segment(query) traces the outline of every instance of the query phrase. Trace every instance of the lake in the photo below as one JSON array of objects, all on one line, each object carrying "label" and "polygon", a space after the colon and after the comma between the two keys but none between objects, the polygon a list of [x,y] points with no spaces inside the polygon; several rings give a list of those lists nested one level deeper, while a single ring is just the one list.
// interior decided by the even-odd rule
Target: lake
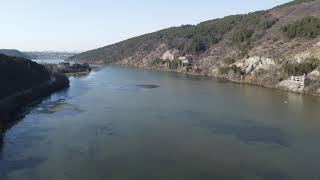
[{"label": "lake", "polygon": [[58,64],[66,61],[63,59],[33,59],[31,60],[40,64]]},{"label": "lake", "polygon": [[0,180],[7,180],[140,180],[298,180],[304,179],[319,180],[320,146],[320,98],[295,94],[253,86],[236,84],[219,80],[160,72],[152,72],[114,67],[106,67],[83,78],[71,78],[71,87],[67,90],[56,93],[35,107],[18,123],[6,132],[0,152]]}]

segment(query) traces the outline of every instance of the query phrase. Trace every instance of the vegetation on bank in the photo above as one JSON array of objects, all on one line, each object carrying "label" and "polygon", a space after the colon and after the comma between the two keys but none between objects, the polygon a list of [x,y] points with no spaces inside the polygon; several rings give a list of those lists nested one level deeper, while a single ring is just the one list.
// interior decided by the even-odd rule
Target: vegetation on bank
[{"label": "vegetation on bank", "polygon": [[10,57],[5,55],[0,54],[0,80],[1,84],[0,93],[0,99],[5,97],[9,95],[38,85],[49,80],[50,78],[50,73],[45,67],[27,59],[14,57]]},{"label": "vegetation on bank", "polygon": [[233,63],[237,60],[231,57],[228,57],[224,59],[224,63],[226,63],[228,65],[234,64]]},{"label": "vegetation on bank", "polygon": [[287,25],[282,28],[283,33],[288,37],[292,39],[293,38],[299,37],[306,38],[314,38],[320,35],[320,18],[315,17],[311,16],[307,16],[309,17],[306,17],[301,20],[295,22],[295,23]]},{"label": "vegetation on bank", "polygon": [[308,58],[305,62],[301,63],[287,64],[283,66],[284,72],[288,75],[300,76],[306,74],[310,73],[311,72],[320,66],[320,60],[317,58],[311,57],[313,58]]},{"label": "vegetation on bank", "polygon": [[229,72],[237,73],[241,73],[241,68],[236,66],[237,65],[231,65],[233,66],[221,67],[219,69],[220,74],[225,75],[231,73]]},{"label": "vegetation on bank", "polygon": [[175,70],[180,68],[184,68],[187,67],[188,64],[183,63],[183,61],[178,59],[170,60],[165,60],[158,58],[156,60],[152,62],[152,65],[158,67],[156,66],[161,66],[166,65],[168,69]]}]

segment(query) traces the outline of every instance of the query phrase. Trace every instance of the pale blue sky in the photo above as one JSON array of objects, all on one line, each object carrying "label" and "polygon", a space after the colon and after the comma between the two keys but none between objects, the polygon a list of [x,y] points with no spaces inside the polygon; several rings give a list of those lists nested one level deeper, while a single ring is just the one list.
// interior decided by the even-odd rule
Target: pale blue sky
[{"label": "pale blue sky", "polygon": [[37,50],[52,50],[67,51],[72,50],[82,51],[96,48],[110,44],[135,36],[173,26],[178,26],[182,24],[196,24],[203,21],[234,14],[243,13],[270,8],[291,0],[183,0],[77,0],[0,0],[0,16],[1,20],[0,37],[0,48],[12,48],[24,51]]}]

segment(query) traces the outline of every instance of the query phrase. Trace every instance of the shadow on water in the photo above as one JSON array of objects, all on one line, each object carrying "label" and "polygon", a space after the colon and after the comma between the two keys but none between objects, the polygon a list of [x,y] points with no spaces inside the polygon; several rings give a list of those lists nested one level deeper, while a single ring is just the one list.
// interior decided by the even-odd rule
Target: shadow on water
[{"label": "shadow on water", "polygon": [[[47,161],[47,158],[39,156],[38,154],[34,154],[31,156],[21,153],[21,149],[31,149],[35,143],[47,144],[51,143],[44,134],[45,134],[56,129],[52,128],[43,128],[39,129],[36,125],[23,131],[16,132],[12,132],[7,131],[6,133],[10,133],[9,138],[6,138],[6,144],[3,143],[4,137],[4,132],[1,136],[2,143],[0,147],[0,179],[3,180],[9,179],[8,177],[9,173],[16,171],[33,169],[37,167],[46,161]],[[8,144],[15,144],[12,146]]]},{"label": "shadow on water", "polygon": [[153,89],[161,87],[159,85],[151,84],[137,84],[136,87],[146,89]]},{"label": "shadow on water", "polygon": [[4,125],[2,121],[0,121],[0,158],[1,160],[3,146],[4,136]]},{"label": "shadow on water", "polygon": [[256,125],[241,125],[227,124],[215,122],[211,122],[203,121],[205,122],[194,123],[193,126],[203,128],[209,129],[212,133],[217,134],[222,134],[227,135],[234,136],[244,143],[251,145],[257,144],[261,143],[262,144],[276,145],[280,147],[289,147],[289,142],[286,140],[285,135],[280,129],[271,127],[267,127]]},{"label": "shadow on water", "polygon": [[[194,121],[193,126],[195,127],[207,129],[211,132],[215,134],[221,134],[225,135],[234,136],[242,142],[246,144],[252,145],[259,144],[266,144],[275,146],[280,147],[289,147],[289,143],[284,132],[279,128],[271,127],[261,124],[257,124],[256,122],[249,120],[234,120],[230,117],[227,118],[215,117],[213,119],[209,119],[205,118],[201,120]],[[188,110],[183,112],[189,116],[199,117],[199,113],[191,111],[192,110]],[[220,121],[220,119],[231,119],[231,122]],[[243,122],[241,123],[235,123],[233,122]]]},{"label": "shadow on water", "polygon": [[148,90],[155,89],[160,87],[160,85],[152,84],[129,84],[113,83],[109,83],[107,86],[111,89],[115,91],[119,91],[119,92],[123,91],[128,92],[135,92],[143,90]]},{"label": "shadow on water", "polygon": [[[26,107],[17,112],[18,116],[14,118],[10,119],[5,123],[0,118],[0,164],[3,159],[2,156],[4,146],[7,139],[5,139],[5,133],[19,123],[29,114],[33,112],[45,114],[52,114],[61,112],[65,115],[73,115],[82,112],[79,107],[74,105],[67,102],[67,99],[71,99],[71,98],[79,96],[89,91],[89,87],[86,83],[81,80],[85,78],[90,74],[82,74],[78,76],[74,76],[70,78],[70,87],[56,92],[47,97],[38,100],[31,103]],[[24,139],[30,142],[29,139],[25,139],[29,136],[24,136]],[[38,128],[36,131],[40,133]],[[0,179],[2,179],[1,174],[0,175]],[[1,168],[1,163],[0,166]]]},{"label": "shadow on water", "polygon": [[[47,159],[40,157],[30,157],[28,158],[22,157],[18,159],[9,159],[17,155],[17,151],[19,151],[19,147],[27,148],[31,146],[33,142],[51,143],[42,135],[48,132],[53,129],[41,129],[34,127],[25,132],[19,132],[19,134],[11,134],[9,139],[5,138],[5,134],[13,127],[21,122],[25,116],[33,112],[45,114],[63,113],[63,115],[71,115],[78,114],[83,111],[78,107],[74,105],[67,102],[65,98],[69,98],[69,88],[55,93],[48,97],[37,101],[32,103],[22,110],[19,118],[15,118],[10,121],[6,123],[0,120],[0,179],[3,180],[8,179],[6,173],[18,170],[31,169],[43,163]],[[15,148],[12,149],[8,146],[9,149],[5,157],[3,156],[5,145],[12,142],[16,143],[15,144]]]},{"label": "shadow on water", "polygon": [[0,178],[1,180],[5,180],[9,179],[7,174],[8,172],[17,171],[21,170],[32,169],[38,166],[47,160],[46,158],[27,158],[23,159],[13,160],[8,160],[0,161]]},{"label": "shadow on water", "polygon": [[202,75],[193,75],[180,73],[174,72],[168,72],[165,74],[169,77],[185,80],[198,81],[210,81],[224,83],[230,83],[230,81],[225,79],[226,78],[221,78],[217,77]]}]

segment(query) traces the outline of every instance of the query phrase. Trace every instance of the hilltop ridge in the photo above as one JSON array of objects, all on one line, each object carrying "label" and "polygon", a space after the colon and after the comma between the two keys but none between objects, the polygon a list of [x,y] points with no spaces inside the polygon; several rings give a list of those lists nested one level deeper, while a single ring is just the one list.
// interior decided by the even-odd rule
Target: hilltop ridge
[{"label": "hilltop ridge", "polygon": [[2,54],[8,56],[21,58],[25,58],[29,59],[32,57],[27,54],[22,52],[15,49],[0,49],[0,54]]}]

